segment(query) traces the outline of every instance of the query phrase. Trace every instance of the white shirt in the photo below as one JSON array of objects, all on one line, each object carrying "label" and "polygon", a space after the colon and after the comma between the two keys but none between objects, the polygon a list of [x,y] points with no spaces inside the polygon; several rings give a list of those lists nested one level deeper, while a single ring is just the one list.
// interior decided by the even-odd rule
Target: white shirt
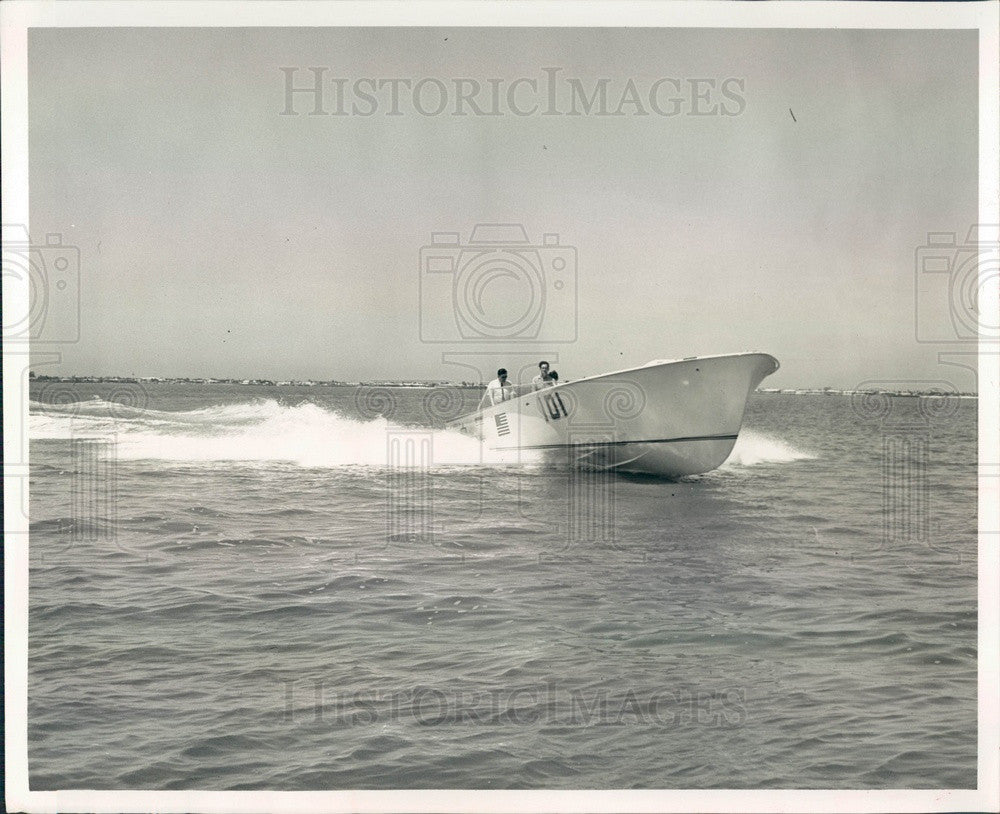
[{"label": "white shirt", "polygon": [[487,393],[490,398],[491,404],[496,404],[513,398],[513,387],[508,380],[502,386],[498,378],[490,382],[487,386]]},{"label": "white shirt", "polygon": [[544,378],[539,374],[533,378],[532,383],[534,392],[540,390],[546,387],[555,385],[555,380],[548,378]]}]

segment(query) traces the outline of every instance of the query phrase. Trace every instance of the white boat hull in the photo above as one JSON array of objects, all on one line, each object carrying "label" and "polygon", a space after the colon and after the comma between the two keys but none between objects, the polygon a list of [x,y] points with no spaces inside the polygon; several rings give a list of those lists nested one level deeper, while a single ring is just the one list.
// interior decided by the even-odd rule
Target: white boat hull
[{"label": "white boat hull", "polygon": [[479,437],[490,450],[550,450],[568,457],[573,464],[652,474],[674,478],[706,472],[719,467],[731,453],[741,427],[748,397],[764,378],[779,368],[776,358],[759,352],[651,363],[646,366],[568,382],[492,405],[455,422],[456,427]]}]

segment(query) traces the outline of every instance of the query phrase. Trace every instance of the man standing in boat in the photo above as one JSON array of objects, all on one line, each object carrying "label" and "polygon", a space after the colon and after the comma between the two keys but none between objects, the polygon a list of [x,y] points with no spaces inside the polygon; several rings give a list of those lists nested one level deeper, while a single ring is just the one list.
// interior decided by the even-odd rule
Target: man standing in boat
[{"label": "man standing in boat", "polygon": [[504,367],[497,370],[497,378],[490,382],[487,386],[487,391],[491,404],[497,404],[510,399],[514,398],[514,389],[507,379],[508,372]]},{"label": "man standing in boat", "polygon": [[555,382],[550,376],[549,371],[550,367],[548,362],[543,360],[539,362],[538,366],[540,371],[538,375],[533,378],[532,383],[534,392],[550,386],[554,386]]}]

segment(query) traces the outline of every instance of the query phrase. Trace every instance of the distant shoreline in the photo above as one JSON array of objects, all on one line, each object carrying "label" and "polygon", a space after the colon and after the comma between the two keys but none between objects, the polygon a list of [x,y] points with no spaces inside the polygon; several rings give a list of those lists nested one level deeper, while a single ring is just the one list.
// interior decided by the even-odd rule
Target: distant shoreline
[{"label": "distant shoreline", "polygon": [[[84,383],[99,383],[114,384],[123,383],[144,384],[148,383],[285,387],[388,387],[430,389],[438,387],[448,387],[468,389],[481,389],[486,383],[439,381],[369,381],[355,382],[335,380],[287,380],[173,377],[87,376],[51,376],[30,374],[29,382]],[[764,395],[826,395],[830,396],[883,395],[902,397],[947,397],[977,399],[979,394],[965,391],[945,392],[938,390],[891,390],[879,389],[849,390],[825,387],[827,388],[760,388],[754,392]]]},{"label": "distant shoreline", "polygon": [[173,377],[97,376],[49,376],[31,374],[29,382],[86,383],[180,384],[291,387],[400,387],[429,389],[439,387],[480,388],[485,387],[485,383],[439,381],[367,381],[358,382],[335,380],[287,380]]},{"label": "distant shoreline", "polygon": [[846,396],[867,395],[886,395],[900,397],[941,397],[977,399],[978,393],[958,391],[950,391],[946,392],[939,389],[919,390],[891,390],[879,389],[849,390],[829,388],[778,389],[772,388],[761,388],[754,391],[759,394],[772,395],[842,395]]}]

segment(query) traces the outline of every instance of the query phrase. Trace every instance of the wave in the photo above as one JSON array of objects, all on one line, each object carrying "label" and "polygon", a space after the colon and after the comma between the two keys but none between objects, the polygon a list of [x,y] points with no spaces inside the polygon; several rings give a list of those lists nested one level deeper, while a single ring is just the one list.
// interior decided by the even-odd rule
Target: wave
[{"label": "wave", "polygon": [[[292,406],[269,399],[176,412],[128,406],[95,398],[89,401],[53,405],[30,401],[30,435],[32,439],[92,438],[115,443],[119,460],[158,460],[182,462],[287,462],[306,467],[371,466],[416,467],[533,464],[543,461],[541,453],[489,451],[475,439],[453,430],[400,425],[382,418],[364,421],[309,402]],[[722,469],[806,460],[815,457],[777,439],[744,429]]]},{"label": "wave", "polygon": [[456,431],[400,425],[379,417],[365,422],[308,402],[291,406],[270,399],[180,412],[168,412],[125,406],[95,398],[89,401],[57,405],[29,402],[31,439],[91,438],[114,442],[118,459],[190,462],[287,462],[306,467],[371,466],[417,467],[503,465],[536,461],[522,453],[512,455],[487,451],[477,440]]},{"label": "wave", "polygon": [[797,449],[786,442],[751,430],[742,430],[731,453],[721,468],[747,467],[762,464],[787,463],[804,460],[813,460],[816,456],[808,452]]}]

